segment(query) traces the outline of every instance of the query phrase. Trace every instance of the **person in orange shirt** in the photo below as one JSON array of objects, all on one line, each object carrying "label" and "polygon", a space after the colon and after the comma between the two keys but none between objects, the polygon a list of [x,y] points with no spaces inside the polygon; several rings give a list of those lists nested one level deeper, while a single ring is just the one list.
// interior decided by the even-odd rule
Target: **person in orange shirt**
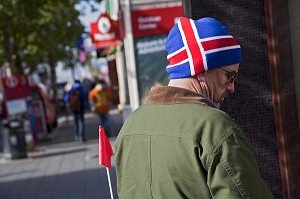
[{"label": "person in orange shirt", "polygon": [[93,104],[94,105],[92,109],[95,113],[99,115],[100,121],[105,130],[106,133],[109,138],[110,134],[110,128],[109,113],[112,97],[111,89],[109,88],[107,84],[104,80],[100,79],[99,81],[98,79],[96,86],[90,92],[89,96],[90,100]]}]

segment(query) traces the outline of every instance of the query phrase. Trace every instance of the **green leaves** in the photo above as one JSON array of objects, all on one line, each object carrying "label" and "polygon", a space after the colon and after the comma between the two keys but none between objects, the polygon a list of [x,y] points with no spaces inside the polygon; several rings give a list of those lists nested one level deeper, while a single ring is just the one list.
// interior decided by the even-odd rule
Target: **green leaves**
[{"label": "green leaves", "polygon": [[[83,32],[83,27],[77,18],[79,14],[74,7],[77,2],[76,0],[63,1],[53,0],[1,0],[0,5],[0,67],[4,62],[8,62],[14,73],[23,73],[22,65],[29,67],[31,71],[35,70],[37,64],[45,60],[52,60],[49,66],[54,67],[58,61],[63,61],[66,59],[74,59],[74,56],[68,48],[72,49]],[[19,64],[14,61],[19,59]]]}]

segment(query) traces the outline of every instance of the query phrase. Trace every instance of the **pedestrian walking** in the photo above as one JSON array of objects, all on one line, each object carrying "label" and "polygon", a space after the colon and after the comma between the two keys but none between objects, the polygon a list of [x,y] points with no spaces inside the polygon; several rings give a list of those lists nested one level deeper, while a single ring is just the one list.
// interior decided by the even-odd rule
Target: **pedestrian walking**
[{"label": "pedestrian walking", "polygon": [[110,136],[110,129],[109,112],[111,105],[112,95],[111,90],[107,84],[104,80],[100,79],[99,81],[98,79],[96,86],[90,91],[89,98],[93,105],[93,106],[92,110],[98,115],[100,120],[100,124],[103,125],[103,126],[108,137]]},{"label": "pedestrian walking", "polygon": [[81,142],[85,141],[85,127],[84,116],[85,108],[88,107],[88,94],[83,88],[80,81],[76,79],[70,90],[65,94],[64,99],[73,115],[74,119],[75,129],[74,127],[75,135],[75,141],[79,141]]},{"label": "pedestrian walking", "polygon": [[167,58],[170,64],[166,67],[170,80],[168,86],[153,87],[143,105],[142,105],[130,115],[124,124],[115,142],[115,162],[117,177],[118,194],[120,199],[156,198],[185,198],[194,199],[198,198],[233,199],[243,198],[264,199],[273,198],[272,194],[261,178],[254,154],[242,130],[228,114],[220,110],[219,108],[226,96],[234,92],[235,82],[242,60],[241,48],[236,39],[231,36],[225,26],[215,19],[211,18],[202,18],[198,20],[194,20],[182,17],[177,22],[169,33],[165,47],[168,53]]}]

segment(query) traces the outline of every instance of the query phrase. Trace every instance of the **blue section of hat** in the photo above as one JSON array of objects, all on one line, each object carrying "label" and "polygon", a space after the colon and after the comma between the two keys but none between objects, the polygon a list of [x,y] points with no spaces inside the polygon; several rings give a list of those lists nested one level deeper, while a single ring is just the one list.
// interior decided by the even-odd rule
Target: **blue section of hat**
[{"label": "blue section of hat", "polygon": [[234,49],[222,51],[214,53],[206,54],[207,63],[208,67],[208,70],[219,67],[224,66],[233,65],[231,64],[241,63],[242,61],[241,49],[239,48],[235,49]]},{"label": "blue section of hat", "polygon": [[227,27],[223,25],[218,21],[216,19],[207,17],[208,18],[203,18],[196,21],[195,22],[196,28],[198,32],[200,39],[208,38],[209,37],[220,36],[229,35],[227,29]]},{"label": "blue section of hat", "polygon": [[171,68],[166,68],[167,72],[170,74],[169,78],[171,79],[175,79],[187,77],[191,76],[190,67],[189,62],[186,62],[177,66],[169,67]]},{"label": "blue section of hat", "polygon": [[184,46],[183,42],[178,26],[178,24],[176,23],[169,33],[166,43],[165,47],[168,52],[168,54],[170,54],[180,49]]}]

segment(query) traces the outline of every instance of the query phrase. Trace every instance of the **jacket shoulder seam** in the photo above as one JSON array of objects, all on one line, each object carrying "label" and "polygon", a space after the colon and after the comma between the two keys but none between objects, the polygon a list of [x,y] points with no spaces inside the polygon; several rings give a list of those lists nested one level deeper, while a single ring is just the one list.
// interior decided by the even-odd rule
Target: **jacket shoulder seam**
[{"label": "jacket shoulder seam", "polygon": [[212,161],[215,156],[219,151],[219,149],[229,137],[235,134],[234,129],[236,129],[236,127],[233,127],[231,128],[219,138],[217,142],[212,148],[213,149],[210,153],[208,157],[209,157],[208,160],[208,170],[211,167]]},{"label": "jacket shoulder seam", "polygon": [[242,197],[243,198],[247,198],[247,194],[241,182],[239,182],[235,175],[235,171],[231,168],[229,164],[228,164],[221,158],[220,157],[220,161],[222,165],[225,169],[232,182],[233,182],[235,186],[238,190],[240,194]]}]

